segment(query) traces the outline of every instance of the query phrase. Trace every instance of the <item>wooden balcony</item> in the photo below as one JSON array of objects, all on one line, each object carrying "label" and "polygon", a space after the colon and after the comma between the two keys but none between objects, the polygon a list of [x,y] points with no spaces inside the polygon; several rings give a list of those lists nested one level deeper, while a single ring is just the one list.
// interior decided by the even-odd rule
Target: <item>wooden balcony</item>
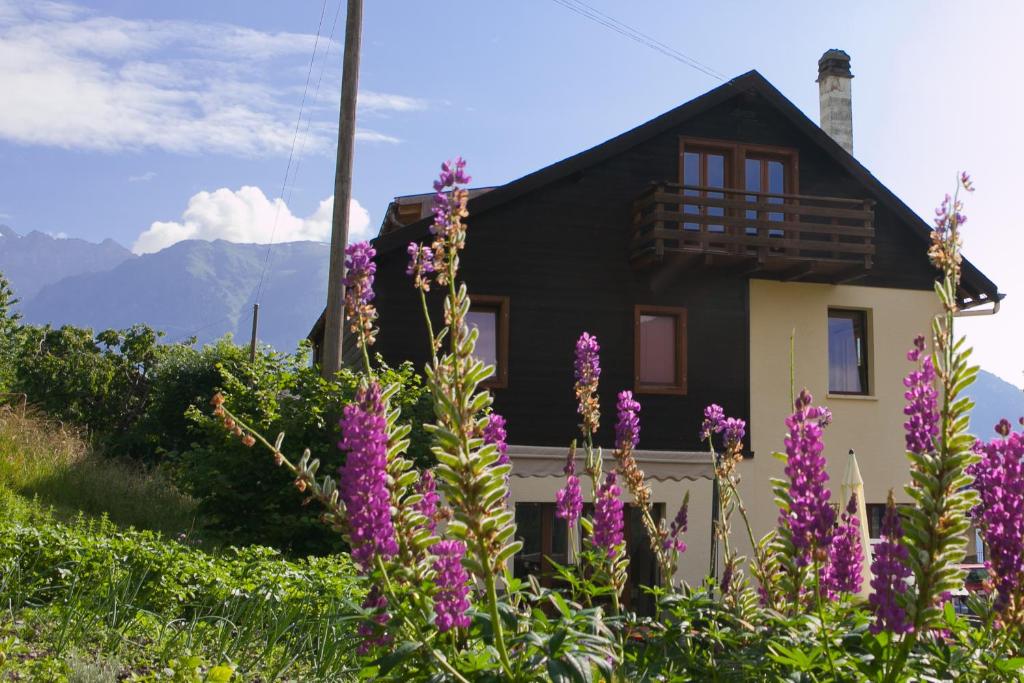
[{"label": "wooden balcony", "polygon": [[874,204],[872,200],[754,192],[738,189],[659,183],[647,190],[634,202],[631,261],[638,268],[665,261],[683,262],[686,266],[734,268],[741,273],[786,279],[806,279],[830,282],[843,282],[856,279],[871,269],[874,252]]}]

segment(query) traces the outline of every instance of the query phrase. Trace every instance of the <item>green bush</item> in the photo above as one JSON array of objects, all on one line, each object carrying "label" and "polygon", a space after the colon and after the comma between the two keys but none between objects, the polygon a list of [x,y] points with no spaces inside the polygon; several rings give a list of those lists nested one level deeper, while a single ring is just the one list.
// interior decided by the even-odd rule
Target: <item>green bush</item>
[{"label": "green bush", "polygon": [[[173,460],[176,480],[199,501],[199,513],[207,528],[234,544],[261,543],[295,554],[320,554],[339,550],[345,547],[339,536],[319,521],[321,512],[315,505],[303,506],[301,494],[289,485],[292,477],[264,451],[247,448],[234,438],[204,405],[190,410],[194,443]],[[286,443],[303,444],[321,461],[320,474],[335,476],[345,457],[336,445],[340,437],[336,419],[354,395],[359,375],[345,368],[333,382],[324,380],[302,353],[292,355],[268,353],[258,355],[255,364],[221,365],[223,393],[232,397],[232,406],[238,416],[268,434],[286,433]],[[425,386],[408,362],[395,370],[382,365],[380,373],[384,381],[402,386],[396,401],[404,419],[415,425],[409,455],[422,466],[432,461],[427,436],[422,427],[431,410]]]}]

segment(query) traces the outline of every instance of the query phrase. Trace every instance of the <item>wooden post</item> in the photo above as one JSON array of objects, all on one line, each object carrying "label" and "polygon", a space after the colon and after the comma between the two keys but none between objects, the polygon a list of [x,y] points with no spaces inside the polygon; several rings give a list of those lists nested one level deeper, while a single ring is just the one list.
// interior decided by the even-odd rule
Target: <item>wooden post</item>
[{"label": "wooden post", "polygon": [[254,363],[257,344],[257,336],[259,312],[259,303],[253,303],[252,326],[250,348],[250,363]]},{"label": "wooden post", "polygon": [[348,0],[347,9],[340,110],[331,241],[328,290],[321,368],[321,375],[327,379],[332,379],[340,369],[344,334],[344,313],[343,309],[344,293],[345,250],[348,240],[349,215],[356,120],[356,111],[362,16],[362,0]]}]

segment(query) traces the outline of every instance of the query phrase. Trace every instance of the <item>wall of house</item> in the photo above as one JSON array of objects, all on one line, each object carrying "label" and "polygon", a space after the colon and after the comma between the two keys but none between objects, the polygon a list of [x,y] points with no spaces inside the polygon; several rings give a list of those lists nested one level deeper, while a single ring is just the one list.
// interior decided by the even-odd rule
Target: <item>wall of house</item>
[{"label": "wall of house", "polygon": [[[825,449],[833,501],[838,502],[850,448],[856,452],[865,487],[866,503],[884,503],[890,488],[895,490],[897,502],[908,502],[902,486],[910,481],[904,443],[904,377],[914,366],[905,357],[917,334],[929,334],[932,317],[940,311],[933,292],[857,286],[844,286],[752,280],[750,288],[750,353],[751,415],[749,431],[754,457],[743,463],[741,488],[759,537],[775,526],[778,514],[769,483],[772,477],[785,478],[784,464],[771,456],[773,451],[784,451],[785,417],[792,412],[789,403],[790,334],[795,332],[795,391],[807,387],[819,405],[826,405],[833,411],[833,423],[825,431]],[[864,309],[869,312],[869,396],[829,395],[828,386],[827,316],[829,307]]]}]

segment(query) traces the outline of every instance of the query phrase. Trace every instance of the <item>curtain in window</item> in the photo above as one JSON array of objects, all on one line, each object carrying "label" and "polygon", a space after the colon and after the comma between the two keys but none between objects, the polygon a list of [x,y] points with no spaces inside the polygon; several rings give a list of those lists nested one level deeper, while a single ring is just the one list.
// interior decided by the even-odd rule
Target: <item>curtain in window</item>
[{"label": "curtain in window", "polygon": [[829,317],[829,338],[828,342],[829,358],[829,388],[830,392],[855,393],[863,393],[864,389],[861,384],[861,375],[858,360],[857,337],[854,320],[848,317]]},{"label": "curtain in window", "polygon": [[676,318],[671,316],[640,315],[640,384],[674,385],[676,381],[676,341],[675,336]]}]

